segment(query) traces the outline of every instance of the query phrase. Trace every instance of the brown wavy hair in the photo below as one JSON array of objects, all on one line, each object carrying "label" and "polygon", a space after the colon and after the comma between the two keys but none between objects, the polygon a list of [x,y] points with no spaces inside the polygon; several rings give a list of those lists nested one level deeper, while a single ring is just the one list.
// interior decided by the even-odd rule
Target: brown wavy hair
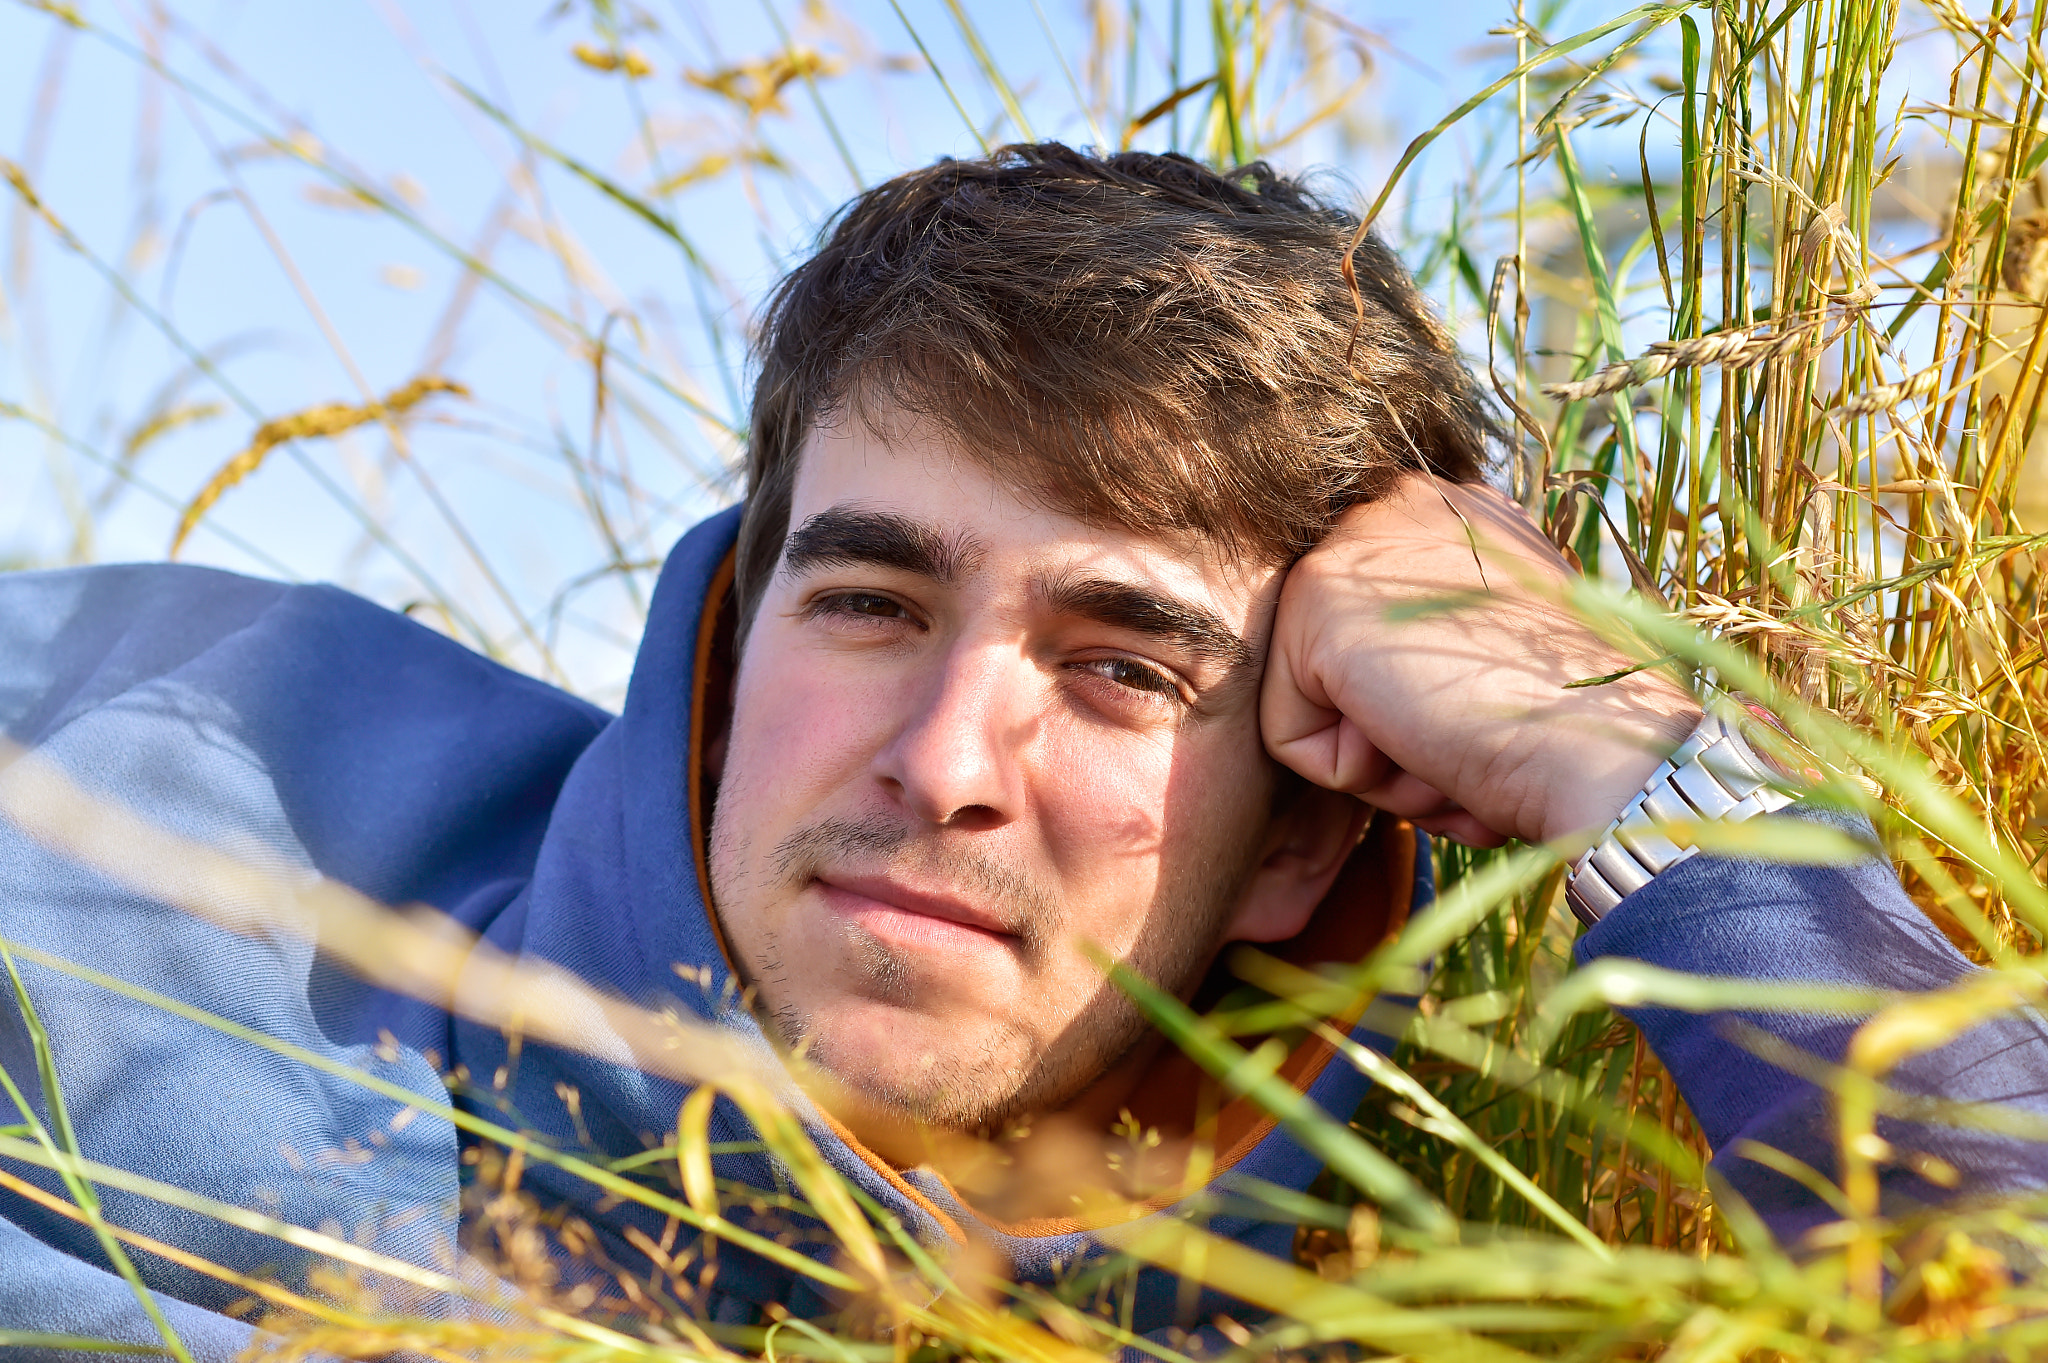
[{"label": "brown wavy hair", "polygon": [[1132,152],[1096,157],[1053,142],[1005,147],[980,160],[944,160],[865,191],[829,223],[818,250],[775,288],[760,326],[736,577],[743,632],[782,554],[800,448],[820,421],[901,414],[935,423],[1008,485],[1083,520],[1161,536],[1192,534],[1263,562],[1289,562],[1317,542],[1344,507],[1376,496],[1397,472],[1425,468],[1456,482],[1481,477],[1493,428],[1484,399],[1398,258],[1373,234],[1357,247],[1355,297],[1340,271],[1359,219],[1260,162],[1218,173],[1182,156]]}]

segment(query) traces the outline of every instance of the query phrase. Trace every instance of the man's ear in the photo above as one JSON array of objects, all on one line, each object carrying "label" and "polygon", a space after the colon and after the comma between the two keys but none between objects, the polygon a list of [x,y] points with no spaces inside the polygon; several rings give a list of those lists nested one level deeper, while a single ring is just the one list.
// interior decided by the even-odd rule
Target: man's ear
[{"label": "man's ear", "polygon": [[1304,929],[1362,835],[1371,810],[1351,796],[1302,781],[1275,812],[1267,836],[1264,853],[1226,930],[1225,941],[1275,942],[1293,937]]}]

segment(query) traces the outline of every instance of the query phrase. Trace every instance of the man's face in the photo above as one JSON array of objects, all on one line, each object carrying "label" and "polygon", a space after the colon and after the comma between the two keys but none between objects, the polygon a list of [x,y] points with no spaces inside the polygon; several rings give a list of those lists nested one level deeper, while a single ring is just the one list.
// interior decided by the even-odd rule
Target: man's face
[{"label": "man's face", "polygon": [[1272,817],[1274,779],[1256,724],[1260,663],[1281,575],[1079,521],[1025,500],[927,428],[905,423],[885,439],[851,419],[815,433],[802,452],[784,554],[745,643],[713,821],[710,868],[718,915],[742,973],[784,1038],[855,1089],[940,1125],[973,1129],[1067,1103],[1126,1054],[1145,1031],[1135,1012],[1077,946],[1088,941],[1180,994],[1190,992],[1224,940],[1289,936],[1306,918],[1321,887],[1303,882]]}]

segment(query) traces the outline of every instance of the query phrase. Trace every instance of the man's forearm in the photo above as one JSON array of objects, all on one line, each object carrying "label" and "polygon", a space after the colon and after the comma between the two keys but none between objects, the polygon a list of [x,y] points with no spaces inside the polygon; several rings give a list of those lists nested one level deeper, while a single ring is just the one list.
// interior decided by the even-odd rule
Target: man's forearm
[{"label": "man's forearm", "polygon": [[[1905,896],[1891,867],[1878,857],[1849,866],[1796,866],[1699,855],[1664,872],[1589,930],[1578,947],[1579,958],[1624,957],[1699,975],[1836,984],[1902,991],[1943,989],[1974,968]],[[1785,1242],[1836,1216],[1824,1201],[1798,1183],[1740,1155],[1739,1143],[1750,1140],[1780,1150],[1836,1181],[1839,1128],[1829,1093],[1758,1055],[1767,1045],[1743,1044],[1747,1028],[1797,1047],[1827,1064],[1840,1063],[1861,1018],[1804,1014],[1692,1014],[1657,1008],[1625,1009],[1674,1076],[1716,1154],[1715,1166]],[[1940,1124],[1883,1118],[1878,1128],[1898,1156],[1881,1167],[1886,1211],[1895,1214],[1952,1197],[2048,1188],[2048,1144]],[[1946,1046],[1906,1061],[1886,1079],[1896,1091],[1949,1101],[2002,1103],[2048,1119],[2048,1030],[2032,1012],[1989,1021]],[[1848,816],[1801,806],[1784,816],[1828,822],[1868,839],[1868,826]],[[1961,1178],[1952,1189],[1922,1177],[1914,1169],[1941,1171],[1926,1155],[1952,1167]]]}]

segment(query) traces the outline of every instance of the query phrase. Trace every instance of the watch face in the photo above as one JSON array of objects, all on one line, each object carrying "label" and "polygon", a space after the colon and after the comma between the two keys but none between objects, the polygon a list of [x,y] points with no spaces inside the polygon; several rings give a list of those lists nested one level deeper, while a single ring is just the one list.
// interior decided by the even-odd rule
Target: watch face
[{"label": "watch face", "polygon": [[1817,762],[1770,710],[1752,699],[1736,696],[1739,712],[1728,727],[1729,734],[1765,770],[1773,773],[1789,786],[1808,787],[1821,785],[1827,779]]}]

